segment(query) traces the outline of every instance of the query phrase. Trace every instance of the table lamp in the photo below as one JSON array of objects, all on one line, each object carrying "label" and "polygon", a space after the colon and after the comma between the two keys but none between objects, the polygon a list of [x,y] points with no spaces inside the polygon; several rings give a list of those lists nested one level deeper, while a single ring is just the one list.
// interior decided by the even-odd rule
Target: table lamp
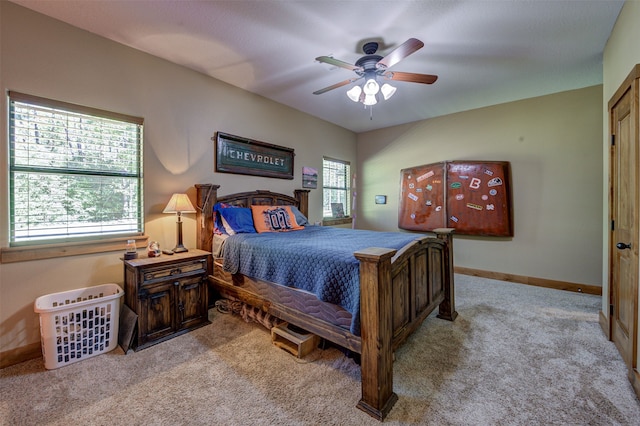
[{"label": "table lamp", "polygon": [[163,211],[163,213],[177,213],[177,242],[176,246],[172,251],[175,253],[187,252],[189,250],[183,245],[182,238],[182,222],[181,217],[182,213],[196,213],[196,211],[186,194],[174,193],[169,202]]}]

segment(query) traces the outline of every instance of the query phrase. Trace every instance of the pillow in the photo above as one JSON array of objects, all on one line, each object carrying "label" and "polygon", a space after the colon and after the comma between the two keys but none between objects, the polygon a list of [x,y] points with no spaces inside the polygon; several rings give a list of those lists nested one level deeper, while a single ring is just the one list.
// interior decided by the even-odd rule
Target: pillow
[{"label": "pillow", "polygon": [[294,206],[290,206],[291,209],[294,215],[296,221],[298,225],[303,226],[305,226],[309,224],[308,219],[302,214],[298,208]]},{"label": "pillow", "polygon": [[213,206],[214,224],[214,234],[221,235],[229,235],[224,226],[220,213],[220,209],[231,208],[235,208],[235,206],[226,203],[222,203],[218,202]]},{"label": "pillow", "polygon": [[220,210],[221,219],[225,229],[229,235],[234,235],[240,233],[256,233],[253,223],[252,211],[249,208],[238,207],[234,208],[224,208]]},{"label": "pillow", "polygon": [[253,205],[251,207],[254,226],[258,233],[271,232],[280,232],[304,229],[304,227],[299,225],[296,221],[295,216],[290,206],[275,206]]}]

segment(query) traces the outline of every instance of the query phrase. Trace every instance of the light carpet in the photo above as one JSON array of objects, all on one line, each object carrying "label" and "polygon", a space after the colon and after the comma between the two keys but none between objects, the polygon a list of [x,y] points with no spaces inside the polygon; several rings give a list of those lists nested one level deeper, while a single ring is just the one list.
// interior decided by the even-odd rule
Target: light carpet
[{"label": "light carpet", "polygon": [[[466,276],[456,275],[456,307],[459,315],[455,322],[440,320],[433,313],[395,354],[394,389],[400,398],[383,424],[396,425],[640,425],[640,405],[626,376],[627,370],[614,345],[605,338],[598,323],[601,297]],[[0,425],[246,425],[369,425],[380,424],[355,407],[360,397],[360,368],[336,349],[316,350],[301,360],[272,345],[269,331],[258,325],[245,323],[238,317],[210,310],[212,324],[141,351],[124,355],[121,349],[47,372],[40,358],[0,370]]]}]

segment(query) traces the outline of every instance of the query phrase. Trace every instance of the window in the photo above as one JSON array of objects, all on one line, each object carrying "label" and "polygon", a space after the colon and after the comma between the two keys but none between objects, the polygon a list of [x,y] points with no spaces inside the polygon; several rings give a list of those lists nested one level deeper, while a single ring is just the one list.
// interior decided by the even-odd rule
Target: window
[{"label": "window", "polygon": [[143,232],[142,195],[142,119],[81,106],[10,92],[9,96],[10,190],[10,245],[15,246],[59,242],[69,242]]},{"label": "window", "polygon": [[351,195],[350,180],[351,182],[350,166],[349,162],[327,158],[323,158],[323,218],[332,218],[349,217],[351,213],[350,199]]}]

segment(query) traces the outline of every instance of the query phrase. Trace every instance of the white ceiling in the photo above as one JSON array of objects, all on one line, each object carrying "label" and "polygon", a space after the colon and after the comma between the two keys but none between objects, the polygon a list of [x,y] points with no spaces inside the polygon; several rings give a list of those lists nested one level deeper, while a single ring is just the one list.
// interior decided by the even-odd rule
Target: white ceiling
[{"label": "white ceiling", "polygon": [[[594,85],[602,83],[602,52],[622,5],[623,0],[384,0],[211,0],[12,0],[13,2],[126,45],[182,65],[356,132],[361,132],[495,104]],[[315,57],[328,55],[353,64],[362,55],[362,40],[379,39],[390,48],[377,52],[383,55],[411,37],[422,40],[425,46],[396,65],[391,70],[439,75],[438,81],[431,85],[403,82],[393,82],[398,89],[395,96],[374,106],[372,112],[349,100],[345,93],[351,86],[345,86],[320,95],[312,95],[314,91],[355,76],[354,72],[317,63]]]}]

